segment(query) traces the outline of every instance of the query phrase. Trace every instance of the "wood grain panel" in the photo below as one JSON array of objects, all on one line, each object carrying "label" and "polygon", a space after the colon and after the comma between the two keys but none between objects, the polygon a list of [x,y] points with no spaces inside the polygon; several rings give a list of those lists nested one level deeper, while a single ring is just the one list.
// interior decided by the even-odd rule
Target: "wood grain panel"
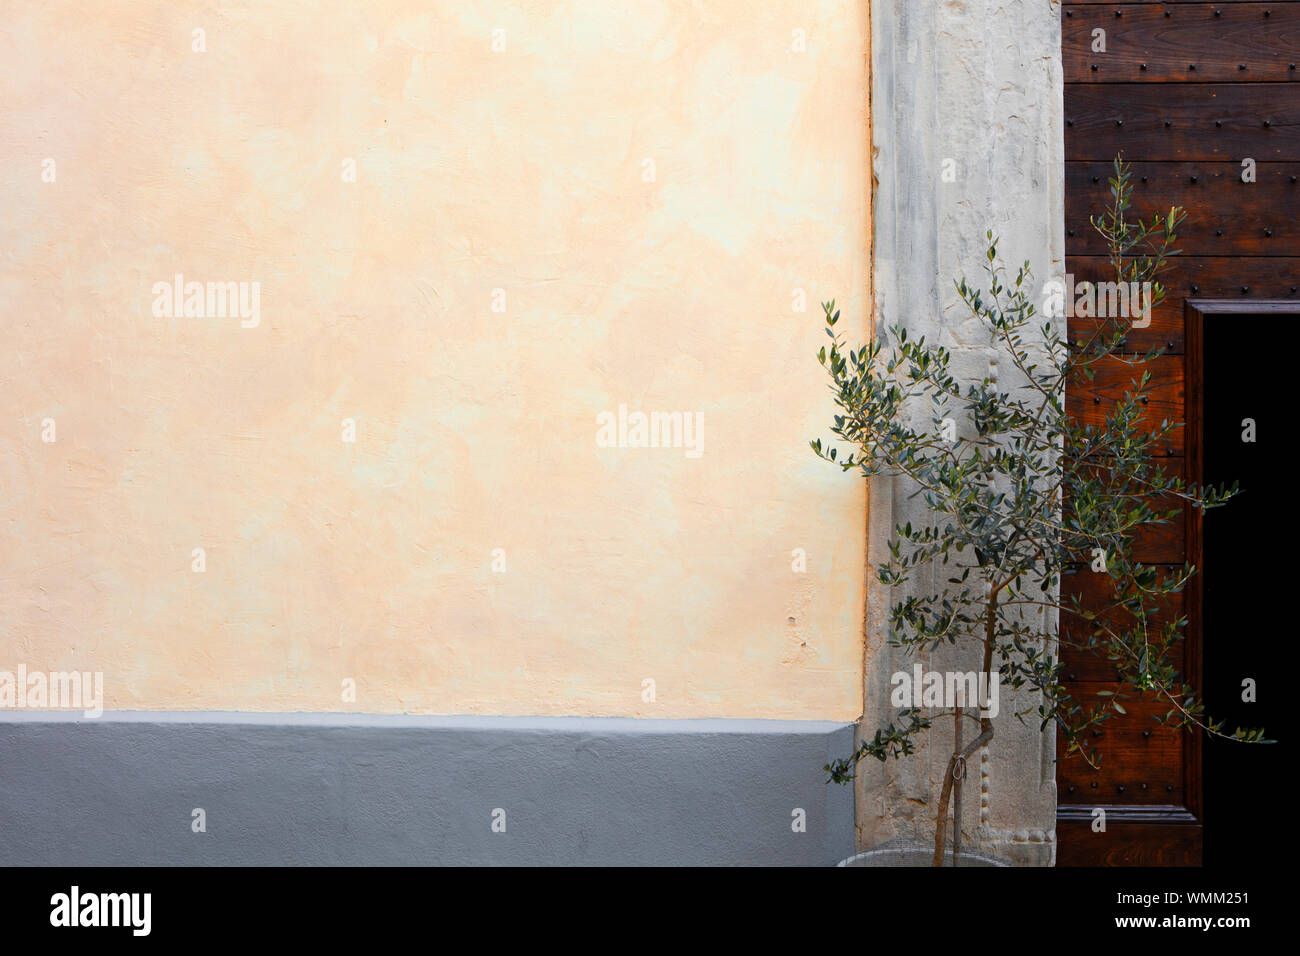
[{"label": "wood grain panel", "polygon": [[[1117,3],[1109,5],[1078,5],[1066,9],[1062,22],[1062,58],[1066,83],[1161,82],[1284,82],[1296,80],[1300,46],[1300,6],[1282,3],[1142,4]],[[1105,30],[1105,52],[1094,52],[1095,30]]]},{"label": "wood grain panel", "polygon": [[[1112,683],[1118,680],[1118,674],[1113,664],[1100,652],[1074,648],[1062,643],[1059,657],[1064,665],[1063,678],[1068,685],[1095,683]],[[1070,602],[1077,597],[1085,607],[1097,610],[1109,606],[1112,600],[1108,578],[1084,568],[1062,578],[1061,589],[1063,606],[1073,606]],[[1168,622],[1185,614],[1185,594],[1181,592],[1164,597],[1150,621],[1152,627],[1161,628]],[[1073,642],[1085,641],[1094,626],[1075,614],[1063,612],[1061,616],[1061,633],[1065,640]],[[1122,611],[1113,611],[1102,616],[1102,621],[1111,623],[1115,626],[1126,626],[1133,618]]]},{"label": "wood grain panel", "polygon": [[[1115,357],[1105,358],[1096,365],[1097,372],[1092,382],[1082,382],[1070,385],[1066,399],[1067,409],[1082,423],[1100,427],[1126,392],[1133,390],[1133,383],[1144,367],[1153,375],[1144,393],[1146,399],[1143,420],[1157,424],[1164,418],[1178,423],[1184,421],[1184,363],[1181,356],[1160,356],[1143,365],[1133,365]],[[1181,457],[1184,453],[1184,429],[1178,427],[1154,450],[1159,455]]]},{"label": "wood grain panel", "polygon": [[[1088,746],[1099,752],[1099,766],[1094,770],[1079,755],[1063,758],[1058,765],[1058,801],[1062,804],[1083,804],[1101,806],[1111,803],[1154,804],[1182,804],[1184,800],[1183,748],[1187,732],[1157,723],[1152,716],[1167,713],[1170,705],[1148,694],[1145,700],[1126,695],[1121,704],[1127,713],[1112,716],[1098,727],[1088,732]],[[1086,710],[1104,700],[1096,693],[1100,690],[1120,691],[1119,685],[1080,685],[1071,692]],[[1064,753],[1064,743],[1058,740],[1058,752]]]},{"label": "wood grain panel", "polygon": [[[1174,564],[1181,561],[1185,553],[1185,537],[1186,521],[1180,518],[1170,522],[1145,525],[1137,529],[1132,536],[1134,558],[1144,564]],[[1158,461],[1181,463],[1182,459],[1176,458],[1162,458]],[[1165,509],[1172,507],[1166,503]]]},{"label": "wood grain panel", "polygon": [[[1134,201],[1129,218],[1149,219],[1153,214],[1163,215],[1174,205],[1190,211],[1178,234],[1178,246],[1182,254],[1192,256],[1294,256],[1300,247],[1300,163],[1269,163],[1258,166],[1256,183],[1242,183],[1240,166],[1234,163],[1132,162],[1135,180]],[[1066,252],[1071,255],[1103,255],[1108,252],[1101,238],[1089,224],[1089,216],[1105,208],[1110,200],[1109,178],[1113,171],[1111,163],[1070,161],[1066,165]]]},{"label": "wood grain panel", "polygon": [[[1147,4],[1165,7],[1170,6],[1203,4],[1203,0],[1122,0],[1118,3],[1114,0],[1071,0],[1065,6],[1067,12],[1071,8],[1090,5],[1105,6],[1110,8],[1132,6]],[[1258,4],[1261,0],[1222,0],[1223,3],[1251,3]],[[1281,3],[1291,3],[1300,2],[1300,0],[1277,0]]]},{"label": "wood grain panel", "polygon": [[1239,163],[1248,156],[1259,164],[1275,161],[1295,161],[1300,155],[1300,88],[1284,84],[1168,84],[1111,86],[1091,83],[1070,90],[1066,100],[1065,150],[1071,161],[1111,161],[1117,155],[1146,160],[1227,161]]},{"label": "wood grain panel", "polygon": [[[1158,277],[1168,291],[1166,300],[1152,312],[1150,326],[1131,330],[1124,343],[1124,350],[1138,354],[1159,346],[1171,354],[1182,354],[1185,349],[1183,300],[1192,297],[1218,297],[1240,299],[1300,299],[1300,257],[1205,257],[1180,255],[1169,260],[1169,268]],[[1073,274],[1076,281],[1110,281],[1114,277],[1108,260],[1102,256],[1072,256],[1067,257],[1067,271]],[[1069,318],[1066,327],[1073,341],[1092,332],[1097,322],[1084,318]]]},{"label": "wood grain panel", "polygon": [[1063,812],[1057,823],[1057,865],[1087,867],[1147,866],[1173,867],[1202,865],[1203,839],[1201,827],[1195,823],[1178,820],[1176,811],[1162,816],[1154,806],[1150,815],[1123,817],[1113,807],[1108,810],[1107,827],[1104,832],[1093,832],[1090,818]]}]

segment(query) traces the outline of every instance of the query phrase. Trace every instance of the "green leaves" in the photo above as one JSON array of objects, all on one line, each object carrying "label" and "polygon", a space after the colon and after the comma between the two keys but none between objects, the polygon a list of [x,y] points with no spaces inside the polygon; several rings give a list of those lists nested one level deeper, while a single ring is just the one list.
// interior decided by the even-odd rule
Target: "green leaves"
[{"label": "green leaves", "polygon": [[822,303],[828,328],[828,334],[834,334],[829,331],[829,327],[833,327],[838,321],[840,317],[840,312],[836,309],[834,300]]},{"label": "green leaves", "polygon": [[[848,348],[833,328],[840,317],[833,300],[823,304],[830,347],[819,351],[837,408],[831,433],[848,453],[816,440],[810,445],[817,456],[866,477],[891,476],[925,505],[931,520],[898,526],[876,578],[898,594],[888,613],[891,645],[925,651],[943,645],[968,646],[974,658],[986,651],[1004,681],[1038,694],[1037,718],[1059,726],[1066,750],[1094,763],[1100,756],[1086,745],[1086,730],[1125,711],[1123,692],[1157,696],[1171,705],[1165,721],[1241,740],[1263,740],[1261,730],[1220,731],[1178,673],[1185,619],[1160,616],[1170,597],[1183,589],[1195,570],[1159,571],[1136,560],[1133,543],[1143,529],[1180,519],[1185,503],[1205,510],[1228,502],[1237,488],[1199,488],[1165,472],[1157,452],[1180,423],[1147,421],[1143,407],[1153,379],[1147,365],[1160,351],[1134,356],[1123,353],[1127,322],[1100,322],[1090,337],[1071,344],[1052,322],[1036,323],[1031,265],[1026,261],[1011,279],[998,257],[997,240],[989,229],[982,288],[960,276],[953,286],[971,317],[986,327],[997,346],[1002,374],[973,381],[958,379],[951,352],[894,324],[879,340],[859,348]],[[1147,222],[1129,220],[1133,183],[1128,166],[1116,158],[1109,208],[1089,220],[1105,240],[1118,281],[1153,283],[1153,308],[1165,294],[1155,277],[1165,266],[1186,213],[1177,206]],[[1102,692],[1096,705],[1083,708],[1061,683],[1057,646],[1103,657],[1120,676],[1120,692]],[[1095,381],[1100,363],[1117,361],[1132,366],[1131,388],[1108,409],[1101,424],[1084,424],[1066,409],[1065,393]],[[826,767],[833,780],[847,780],[856,761],[867,755],[882,760],[911,753],[910,736],[929,726],[919,712],[905,711],[848,759]],[[1103,574],[1101,605],[1055,598],[1057,585],[1072,574]],[[937,561],[945,565],[946,590],[932,595],[904,594],[915,572]],[[1104,556],[1104,571],[1090,571],[1097,553]]]},{"label": "green leaves", "polygon": [[887,727],[877,730],[872,740],[863,742],[850,758],[836,760],[823,768],[829,775],[828,782],[845,784],[853,780],[855,763],[866,757],[873,757],[883,762],[888,758],[909,755],[916,750],[911,740],[916,734],[931,727],[931,720],[920,710],[913,707],[899,712],[900,724],[889,723]]}]

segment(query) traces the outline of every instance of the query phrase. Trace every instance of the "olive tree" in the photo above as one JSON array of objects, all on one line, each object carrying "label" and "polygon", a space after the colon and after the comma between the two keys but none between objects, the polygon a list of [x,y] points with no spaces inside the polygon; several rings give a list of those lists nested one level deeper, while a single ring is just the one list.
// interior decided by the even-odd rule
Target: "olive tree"
[{"label": "olive tree", "polygon": [[[1143,411],[1152,376],[1147,366],[1162,350],[1131,355],[1123,350],[1132,315],[1112,314],[1089,320],[1087,334],[1070,343],[1059,310],[1040,310],[1028,261],[1012,277],[999,260],[997,240],[989,230],[982,289],[961,278],[955,288],[968,313],[984,325],[1009,368],[1011,382],[958,380],[949,350],[895,324],[880,341],[849,348],[834,328],[841,316],[833,301],[824,303],[825,331],[832,342],[820,352],[838,411],[830,431],[836,441],[810,443],[816,455],[864,478],[894,476],[925,503],[928,521],[897,525],[877,579],[900,594],[919,567],[941,564],[947,583],[934,593],[903,595],[889,609],[890,643],[917,652],[951,644],[977,661],[984,680],[1024,691],[1016,717],[1059,728],[1064,753],[1097,766],[1101,756],[1086,744],[1086,731],[1124,711],[1127,697],[1158,698],[1167,709],[1158,721],[1246,741],[1262,741],[1261,730],[1226,730],[1206,714],[1198,693],[1182,679],[1178,663],[1185,618],[1156,622],[1156,610],[1197,573],[1191,565],[1165,575],[1134,558],[1134,536],[1143,528],[1180,519],[1184,503],[1200,509],[1219,507],[1238,489],[1196,486],[1169,472],[1153,452],[1181,424],[1149,421]],[[860,759],[906,756],[938,717],[952,717],[955,733],[937,810],[934,865],[942,865],[949,802],[956,803],[952,859],[960,857],[960,799],[965,760],[995,737],[989,712],[960,702],[948,708],[906,706],[851,754],[825,767],[834,782],[847,783]],[[1144,316],[1166,296],[1157,276],[1166,268],[1184,212],[1176,207],[1147,221],[1128,219],[1132,193],[1129,169],[1117,158],[1108,209],[1090,220],[1107,244],[1116,281],[1147,289]],[[1086,708],[1061,683],[1062,615],[1087,622],[1069,631],[1076,651],[1102,655],[1119,671],[1119,687]],[[1091,381],[1104,361],[1130,365],[1132,385],[1099,422],[1085,423],[1067,409],[1066,388]],[[1059,598],[1061,577],[1076,573],[1103,574],[1104,606]]]}]

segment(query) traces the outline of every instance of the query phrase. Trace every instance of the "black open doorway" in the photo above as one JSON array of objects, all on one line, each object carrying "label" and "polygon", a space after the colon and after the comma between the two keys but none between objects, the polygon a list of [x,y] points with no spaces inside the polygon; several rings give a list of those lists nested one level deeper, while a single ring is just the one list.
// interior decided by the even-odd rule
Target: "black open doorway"
[{"label": "black open doorway", "polygon": [[1187,769],[1203,779],[1204,863],[1215,868],[1251,862],[1265,848],[1286,837],[1267,822],[1271,811],[1289,802],[1282,763],[1294,725],[1284,721],[1283,705],[1292,696],[1290,658],[1296,561],[1292,556],[1295,485],[1286,477],[1296,459],[1294,411],[1295,379],[1279,354],[1300,311],[1297,302],[1190,299],[1187,303],[1188,463],[1192,478],[1217,485],[1238,482],[1243,492],[1220,509],[1188,516],[1188,560],[1202,569],[1188,593],[1188,670],[1201,687],[1208,712],[1227,729],[1264,726],[1275,745],[1248,745],[1206,736]]}]

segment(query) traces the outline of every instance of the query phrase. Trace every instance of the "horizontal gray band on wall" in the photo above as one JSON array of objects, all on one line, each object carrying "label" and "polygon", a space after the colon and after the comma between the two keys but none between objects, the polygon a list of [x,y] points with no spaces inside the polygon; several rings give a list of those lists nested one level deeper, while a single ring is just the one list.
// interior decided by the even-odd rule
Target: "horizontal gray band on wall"
[{"label": "horizontal gray band on wall", "polygon": [[[827,783],[823,765],[852,751],[852,725],[837,722],[727,719],[647,719],[572,717],[468,717],[198,712],[107,712],[96,720],[61,712],[0,711],[0,862],[10,865],[830,865],[854,853],[852,788]],[[193,832],[194,810],[202,809],[206,832]],[[805,831],[793,826],[802,810]]]}]

